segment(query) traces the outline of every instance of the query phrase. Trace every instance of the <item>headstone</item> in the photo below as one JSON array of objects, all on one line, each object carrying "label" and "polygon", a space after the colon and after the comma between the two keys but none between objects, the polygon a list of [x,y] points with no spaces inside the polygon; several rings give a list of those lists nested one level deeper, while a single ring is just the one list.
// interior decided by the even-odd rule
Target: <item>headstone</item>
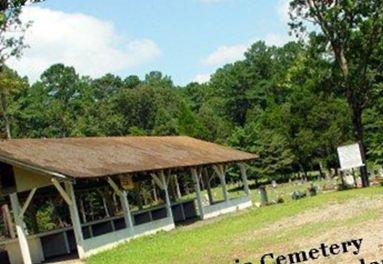
[{"label": "headstone", "polygon": [[272,187],[275,188],[277,187],[277,184],[275,180],[273,180],[272,183]]},{"label": "headstone", "polygon": [[260,200],[261,206],[266,206],[268,203],[268,199],[266,189],[264,185],[260,185],[262,186],[259,186]]},{"label": "headstone", "polygon": [[344,177],[344,181],[346,185],[352,187],[350,186],[355,186],[356,183],[355,182],[353,175],[348,174]]}]

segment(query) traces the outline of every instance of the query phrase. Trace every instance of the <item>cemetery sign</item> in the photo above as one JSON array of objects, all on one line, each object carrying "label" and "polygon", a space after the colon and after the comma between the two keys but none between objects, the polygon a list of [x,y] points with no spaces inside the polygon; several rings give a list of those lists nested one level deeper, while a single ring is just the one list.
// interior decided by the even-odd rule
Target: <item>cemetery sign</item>
[{"label": "cemetery sign", "polygon": [[360,149],[360,145],[356,142],[355,144],[343,146],[337,148],[339,158],[341,169],[342,170],[346,170],[354,168],[356,168],[364,166],[364,165]]}]

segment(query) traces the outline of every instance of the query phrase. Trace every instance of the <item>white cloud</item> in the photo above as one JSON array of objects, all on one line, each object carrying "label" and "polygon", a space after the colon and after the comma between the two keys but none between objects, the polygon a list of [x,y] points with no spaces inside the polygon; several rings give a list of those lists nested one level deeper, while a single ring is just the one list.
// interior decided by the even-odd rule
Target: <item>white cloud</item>
[{"label": "white cloud", "polygon": [[127,69],[130,69],[148,62],[158,57],[161,52],[157,45],[151,39],[126,39],[120,36],[114,27],[112,23],[98,19],[98,18],[80,13],[66,13],[45,8],[35,7],[27,7],[20,18],[24,21],[33,21],[32,27],[26,33],[25,39],[30,48],[26,49],[23,56],[20,60],[13,60],[9,62],[10,66],[18,70],[20,74],[29,76],[32,80],[36,80],[42,72],[54,63],[63,63],[67,65],[74,66],[79,73],[96,77],[100,76],[108,72],[117,73]]},{"label": "white cloud", "polygon": [[[211,53],[204,59],[202,61],[203,64],[207,66],[217,66],[233,62],[244,59],[244,53],[250,48],[252,44],[258,41],[257,38],[246,43],[238,44],[230,46],[221,46]],[[267,45],[272,46],[278,46],[278,47],[282,46],[293,39],[287,35],[283,35],[272,33],[270,33],[263,39]]]},{"label": "white cloud", "polygon": [[209,55],[203,60],[203,64],[210,66],[220,65],[228,63],[231,63],[244,58],[244,54],[247,49],[249,48],[249,44],[237,44],[239,45],[227,46],[223,46],[219,47],[213,52]]},{"label": "white cloud", "polygon": [[277,10],[279,17],[282,22],[286,23],[288,22],[290,18],[289,13],[289,8],[290,0],[279,0],[277,6]]},{"label": "white cloud", "polygon": [[272,33],[271,33],[266,36],[265,41],[267,45],[280,47],[284,45],[288,42],[292,40],[292,38],[288,35],[283,35]]},{"label": "white cloud", "polygon": [[209,82],[211,77],[211,74],[198,74],[194,77],[193,81],[201,84],[204,83]]}]

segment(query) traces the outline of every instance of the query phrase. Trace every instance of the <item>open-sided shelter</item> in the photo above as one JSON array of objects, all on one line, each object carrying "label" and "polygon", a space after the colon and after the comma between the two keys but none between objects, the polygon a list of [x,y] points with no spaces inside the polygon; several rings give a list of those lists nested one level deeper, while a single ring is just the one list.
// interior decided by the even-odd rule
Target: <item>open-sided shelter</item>
[{"label": "open-sided shelter", "polygon": [[[256,159],[255,155],[215,144],[183,136],[172,137],[112,137],[45,139],[15,139],[0,142],[0,191],[2,195],[9,195],[18,239],[8,240],[4,242],[12,264],[25,263],[23,264],[39,263],[52,256],[76,253],[81,259],[141,235],[151,234],[160,230],[169,230],[175,227],[174,223],[197,215],[202,219],[213,217],[223,213],[231,212],[251,206],[250,193],[247,180],[245,163]],[[24,216],[38,190],[44,190],[53,187],[63,198],[69,209],[71,225],[61,229],[29,236],[24,221]],[[96,186],[108,184],[119,198],[122,214],[94,222],[85,222],[80,216],[76,195],[87,186],[92,185]],[[165,193],[164,205],[132,213],[130,207],[127,194],[132,184],[142,177],[149,177]],[[176,180],[180,172],[188,172],[194,182],[195,198],[172,204],[168,191],[169,181],[173,176]],[[245,195],[235,199],[230,199],[226,185],[225,168],[229,164],[239,164]],[[208,168],[220,179],[224,200],[215,203],[211,197]],[[210,203],[205,205],[201,196],[201,183],[205,181]],[[20,194],[24,197],[24,203],[20,205]]]}]

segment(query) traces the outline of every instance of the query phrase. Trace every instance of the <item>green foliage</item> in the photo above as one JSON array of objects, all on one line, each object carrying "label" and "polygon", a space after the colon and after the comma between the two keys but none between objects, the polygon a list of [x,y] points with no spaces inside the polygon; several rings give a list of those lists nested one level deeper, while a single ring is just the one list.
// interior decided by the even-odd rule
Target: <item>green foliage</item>
[{"label": "green foliage", "polygon": [[27,84],[25,79],[20,78],[16,72],[11,69],[7,67],[4,67],[2,71],[0,73],[0,92],[8,95],[12,93],[15,93],[20,90],[24,88]]},{"label": "green foliage", "polygon": [[45,203],[42,207],[41,206],[36,214],[36,215],[38,226],[39,231],[42,232],[50,231],[56,228],[58,228],[57,227],[54,220],[55,220],[53,216],[55,211],[55,205],[52,203]]},{"label": "green foliage", "polygon": [[178,130],[181,135],[187,135],[193,137],[198,137],[203,138],[204,130],[203,126],[202,125],[190,108],[185,102],[181,102],[178,119]]},{"label": "green foliage", "polygon": [[129,135],[136,136],[145,136],[146,134],[146,132],[138,127],[134,126],[132,127],[130,127],[129,130]]},{"label": "green foliage", "polygon": [[[327,54],[319,35],[312,34],[307,45],[291,42],[280,48],[267,46],[264,42],[257,42],[247,51],[243,60],[223,66],[214,73],[209,83],[202,84],[191,83],[183,87],[175,87],[170,77],[158,72],[151,72],[142,80],[133,75],[124,79],[118,76],[107,74],[97,79],[81,76],[71,67],[60,64],[53,65],[43,73],[39,81],[30,86],[16,75],[11,78],[25,84],[15,93],[10,94],[10,116],[12,131],[16,137],[114,136],[131,135],[186,135],[220,143],[258,154],[260,158],[251,166],[249,176],[254,179],[259,178],[278,179],[279,177],[288,178],[293,173],[310,171],[319,169],[319,163],[326,169],[338,167],[336,149],[340,145],[353,141],[351,117],[352,113],[347,106],[348,100],[344,96],[341,86],[342,78],[335,70],[334,61]],[[369,159],[378,166],[383,160],[381,140],[382,126],[379,118],[382,114],[380,95],[382,90],[380,80],[376,80],[374,87],[375,98],[366,108],[365,120]],[[229,174],[229,181],[238,180],[238,171],[232,170]],[[3,76],[0,85],[8,81]]]},{"label": "green foliage", "polygon": [[284,174],[291,172],[293,163],[295,158],[285,137],[277,132],[269,129],[263,129],[260,124],[254,123],[250,123],[244,128],[237,128],[229,139],[229,144],[249,152],[257,153],[258,159],[254,162],[254,166],[252,169],[252,176],[258,178],[265,178],[263,177],[271,178],[274,176]]},{"label": "green foliage", "polygon": [[[363,120],[364,112],[368,107],[376,91],[377,81],[381,80],[382,66],[381,60],[382,56],[383,38],[383,2],[380,0],[352,0],[330,1],[294,0],[290,2],[290,15],[291,19],[290,26],[293,32],[299,35],[301,32],[306,32],[307,26],[311,24],[316,26],[320,29],[317,34],[311,34],[316,37],[316,42],[321,44],[323,55],[331,56],[335,61],[334,66],[332,70],[333,76],[337,76],[338,89],[347,100],[351,115],[354,140],[360,143],[362,156],[366,153],[365,148],[366,144],[365,133],[365,124]],[[368,174],[365,166],[361,168],[363,186],[367,186],[368,180]],[[325,47],[330,47],[327,51]]]},{"label": "green foliage", "polygon": [[0,72],[0,115],[2,118],[0,124],[3,123],[0,128],[5,128],[4,133],[7,138],[11,138],[11,129],[10,125],[13,113],[17,110],[9,107],[8,100],[9,97],[16,94],[27,87],[27,83],[25,79],[21,79],[16,72],[12,70],[7,67],[1,67]]},{"label": "green foliage", "polygon": [[[383,112],[383,105],[380,103],[373,108],[369,109],[365,112],[366,128],[366,143],[368,151],[368,155],[372,163],[381,167],[383,163],[383,142],[382,138],[383,124],[383,118],[382,120]],[[382,101],[380,97],[378,101]]]}]

